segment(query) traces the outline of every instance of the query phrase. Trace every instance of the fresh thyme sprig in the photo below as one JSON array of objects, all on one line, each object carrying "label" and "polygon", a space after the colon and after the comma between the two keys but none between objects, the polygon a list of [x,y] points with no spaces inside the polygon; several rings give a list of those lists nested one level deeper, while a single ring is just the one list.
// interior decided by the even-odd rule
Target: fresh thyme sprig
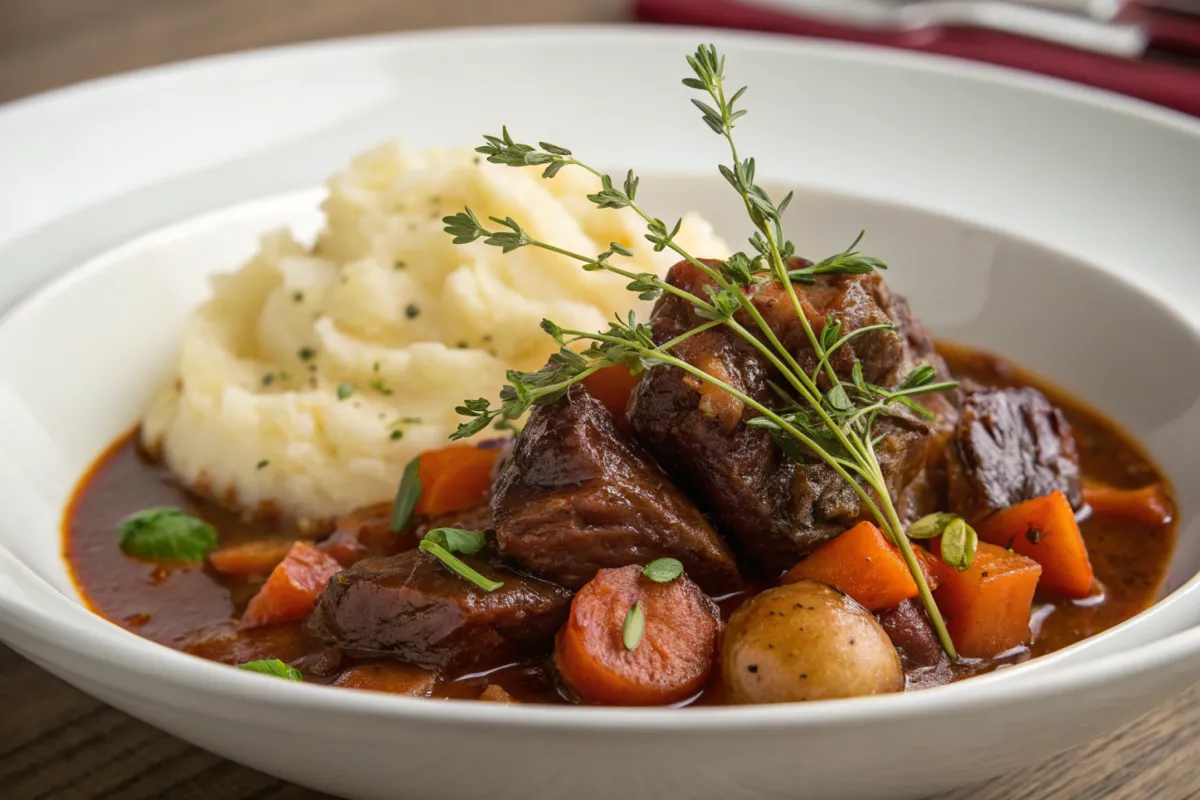
[{"label": "fresh thyme sprig", "polygon": [[[811,266],[790,269],[796,247],[784,235],[782,216],[793,197],[790,193],[777,205],[755,181],[756,161],[740,157],[731,131],[746,111],[734,107],[746,90],[745,86],[726,98],[723,59],[712,45],[702,45],[687,59],[695,76],[684,79],[685,86],[705,92],[710,102],[693,100],[708,127],[727,141],[733,165],[719,165],[720,173],[741,197],[755,230],[749,239],[752,253],[738,252],[714,267],[689,253],[676,241],[682,221],[670,225],[645,211],[637,201],[639,178],[630,170],[619,186],[610,176],[578,160],[569,149],[542,141],[538,147],[516,142],[506,128],[477,149],[489,162],[514,167],[541,166],[543,178],[552,178],[568,165],[582,168],[598,178],[601,189],[587,198],[600,209],[629,209],[646,223],[645,237],[657,252],[670,249],[710,279],[704,299],[670,284],[651,273],[624,270],[614,262],[633,253],[617,243],[594,257],[565,250],[538,239],[513,218],[488,217],[497,227],[486,227],[470,209],[443,219],[456,245],[482,240],[506,253],[531,246],[578,260],[586,271],[606,270],[629,279],[628,289],[649,301],[668,291],[689,303],[704,322],[668,342],[655,346],[651,330],[631,313],[600,333],[565,329],[546,319],[541,325],[560,347],[546,366],[535,372],[509,371],[496,408],[485,399],[468,400],[456,410],[467,419],[451,438],[466,438],[491,425],[508,426],[534,406],[555,402],[574,384],[606,366],[622,364],[636,371],[663,366],[674,367],[729,393],[759,415],[745,423],[767,429],[788,457],[803,463],[824,462],[853,488],[865,508],[901,551],[943,647],[956,659],[954,647],[897,513],[874,449],[873,425],[880,416],[933,416],[911,397],[954,387],[953,382],[937,382],[933,367],[918,366],[891,388],[865,382],[861,363],[854,358],[848,383],[835,372],[831,356],[855,338],[873,331],[895,333],[893,325],[866,326],[841,335],[842,322],[828,317],[818,335],[804,312],[793,284],[813,284],[821,274],[864,274],[887,268],[883,261],[863,255],[857,250],[862,234],[845,250]],[[716,326],[727,326],[770,361],[788,386],[774,386],[781,402],[772,408],[671,353],[684,340]],[[817,361],[809,375],[752,303],[755,286],[774,281],[784,288]]]}]

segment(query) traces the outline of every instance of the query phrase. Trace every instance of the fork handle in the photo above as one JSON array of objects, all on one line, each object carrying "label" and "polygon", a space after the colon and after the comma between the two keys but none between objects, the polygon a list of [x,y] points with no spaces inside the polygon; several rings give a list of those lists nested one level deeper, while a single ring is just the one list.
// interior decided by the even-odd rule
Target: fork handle
[{"label": "fork handle", "polygon": [[881,31],[836,24],[739,0],[637,0],[635,7],[636,18],[648,22],[734,28],[858,42],[957,57],[1031,71],[1121,93],[1200,117],[1200,70],[1173,63],[1112,57],[994,31],[960,28],[931,28],[909,31]]}]

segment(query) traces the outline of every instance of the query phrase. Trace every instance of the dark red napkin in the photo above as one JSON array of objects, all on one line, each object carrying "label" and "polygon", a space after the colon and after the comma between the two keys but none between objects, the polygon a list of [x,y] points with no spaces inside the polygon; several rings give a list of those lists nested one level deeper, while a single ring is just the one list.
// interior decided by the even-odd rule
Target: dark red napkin
[{"label": "dark red napkin", "polygon": [[1040,73],[1118,92],[1200,116],[1200,56],[1195,66],[1150,59],[1123,59],[995,31],[952,27],[907,31],[885,32],[840,25],[784,11],[731,0],[636,0],[636,16],[646,22],[736,28],[853,41],[961,57]]}]

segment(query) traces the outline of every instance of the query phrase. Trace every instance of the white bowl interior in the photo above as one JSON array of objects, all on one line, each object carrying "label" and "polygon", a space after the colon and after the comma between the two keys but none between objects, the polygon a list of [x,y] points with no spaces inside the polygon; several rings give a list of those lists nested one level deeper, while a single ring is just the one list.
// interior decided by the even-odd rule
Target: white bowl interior
[{"label": "white bowl interior", "polygon": [[[321,191],[313,189],[248,203],[160,230],[96,258],[39,293],[0,323],[0,482],[0,544],[66,597],[79,599],[62,560],[59,526],[63,508],[81,475],[103,449],[133,424],[157,387],[170,371],[186,314],[206,297],[209,273],[233,269],[255,250],[259,234],[286,225],[305,238],[317,231]],[[1083,398],[1135,434],[1177,487],[1192,487],[1200,477],[1200,453],[1191,445],[1200,429],[1200,342],[1191,327],[1144,290],[1058,253],[1008,235],[921,210],[845,195],[809,191],[798,194],[789,211],[790,232],[802,253],[819,258],[845,248],[863,226],[869,231],[862,247],[892,264],[887,279],[910,298],[915,312],[940,336],[1003,354]],[[646,203],[665,217],[689,209],[701,211],[734,246],[747,234],[739,200],[718,177],[646,175],[643,184]],[[1188,493],[1180,493],[1180,538],[1162,593],[1175,591],[1200,571],[1197,507]],[[1160,637],[1200,617],[1191,611],[1155,625],[1147,618],[1089,643],[1091,654],[1105,653]],[[1171,603],[1191,602],[1184,592],[1171,598]]]}]

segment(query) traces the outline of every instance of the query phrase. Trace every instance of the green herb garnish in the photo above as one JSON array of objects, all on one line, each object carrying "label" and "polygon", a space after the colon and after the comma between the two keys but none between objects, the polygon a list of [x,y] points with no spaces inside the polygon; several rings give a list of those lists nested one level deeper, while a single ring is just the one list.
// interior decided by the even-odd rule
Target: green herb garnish
[{"label": "green herb garnish", "polygon": [[937,512],[921,518],[911,524],[907,531],[908,538],[919,540],[930,539],[942,535],[948,525],[960,516],[955,514],[943,512]]},{"label": "green herb garnish", "polygon": [[424,539],[438,544],[453,553],[462,553],[471,555],[480,551],[486,545],[486,538],[483,533],[469,530],[453,528],[437,528],[430,531],[425,535]]},{"label": "green herb garnish", "polygon": [[[621,182],[577,159],[569,149],[542,141],[535,147],[515,141],[506,128],[475,149],[494,164],[538,168],[547,179],[571,165],[597,177],[600,189],[587,199],[600,209],[628,209],[645,222],[645,237],[657,252],[670,249],[714,283],[701,297],[671,285],[654,274],[625,269],[619,264],[633,252],[615,241],[599,255],[577,253],[539,240],[512,217],[490,217],[486,227],[470,208],[442,220],[456,245],[482,240],[506,253],[525,247],[542,249],[579,261],[585,271],[608,271],[627,279],[627,289],[648,301],[668,292],[687,302],[704,322],[668,342],[656,344],[649,326],[630,313],[599,333],[567,329],[545,319],[541,325],[560,347],[544,368],[534,372],[510,371],[496,408],[486,399],[466,400],[456,411],[466,419],[451,438],[467,438],[491,425],[510,426],[532,407],[555,402],[574,384],[605,367],[620,364],[635,370],[672,367],[730,393],[756,414],[745,423],[768,430],[784,454],[797,461],[825,463],[854,490],[862,506],[900,550],[942,646],[954,660],[956,651],[896,510],[877,456],[873,425],[880,416],[933,416],[912,397],[954,388],[955,382],[939,382],[932,366],[918,366],[891,387],[866,382],[861,364],[855,359],[848,381],[835,373],[831,356],[854,338],[873,331],[880,335],[896,335],[893,324],[870,326],[841,335],[842,322],[830,317],[815,331],[804,311],[794,283],[811,283],[823,274],[863,274],[887,267],[882,261],[860,254],[861,234],[847,249],[811,266],[792,270],[795,245],[784,236],[782,217],[793,195],[777,203],[755,182],[756,160],[739,156],[732,131],[745,110],[734,107],[747,88],[726,95],[723,58],[712,45],[702,45],[687,59],[693,74],[682,83],[707,95],[694,101],[706,125],[727,142],[732,162],[718,169],[740,198],[754,229],[749,252],[738,252],[714,267],[685,250],[676,240],[682,221],[671,224],[651,215],[637,202],[639,179],[630,169]],[[781,404],[772,408],[677,356],[673,351],[681,342],[717,326],[726,326],[759,352],[782,377]],[[753,287],[768,281],[781,285],[817,361],[811,373],[802,368],[751,300]]]},{"label": "green herb garnish", "polygon": [[268,660],[258,660],[244,663],[237,665],[239,669],[255,672],[297,682],[303,682],[302,674],[296,669],[278,659],[270,659]]},{"label": "green herb garnish", "polygon": [[658,559],[647,564],[642,573],[647,578],[658,583],[667,583],[683,574],[684,570],[682,563],[678,559],[666,557]]},{"label": "green herb garnish", "polygon": [[344,400],[351,396],[355,393],[356,389],[355,384],[347,382],[343,382],[338,384],[336,391],[337,396],[339,400]]},{"label": "green herb garnish", "polygon": [[639,603],[635,602],[630,608],[625,618],[622,631],[622,639],[625,649],[631,651],[636,649],[644,636],[645,619]]},{"label": "green herb garnish", "polygon": [[403,475],[393,506],[390,527],[393,533],[399,534],[404,531],[411,517],[419,499],[423,488],[419,475],[419,456],[410,461],[406,466]]},{"label": "green herb garnish", "polygon": [[374,377],[370,385],[374,389],[381,394],[387,396],[393,394],[393,390],[385,384],[382,378],[381,371],[381,362],[375,361],[373,364],[373,369]]},{"label": "green herb garnish", "polygon": [[177,507],[155,507],[143,510],[124,519],[119,526],[119,541],[122,551],[129,555],[144,559],[181,562],[201,562],[218,543],[216,528]]},{"label": "green herb garnish", "polygon": [[306,361],[312,359],[316,354],[315,349],[306,346],[300,348],[297,353],[298,356],[301,360]]},{"label": "green herb garnish", "polygon": [[421,550],[435,557],[455,573],[487,592],[495,591],[503,586],[502,582],[492,580],[481,574],[456,557],[453,553],[475,554],[485,546],[486,539],[483,533],[452,528],[438,528],[428,532],[419,544]]},{"label": "green herb garnish", "polygon": [[406,308],[405,311],[407,318],[412,319],[416,317],[420,314],[420,307],[415,303],[409,303]]},{"label": "green herb garnish", "polygon": [[943,561],[961,572],[967,569],[973,564],[977,550],[978,538],[975,530],[960,517],[956,517],[945,528],[941,541],[941,556]]},{"label": "green herb garnish", "polygon": [[295,303],[299,303],[303,302],[304,298],[304,293],[301,291],[295,291],[293,294],[293,300]]}]

